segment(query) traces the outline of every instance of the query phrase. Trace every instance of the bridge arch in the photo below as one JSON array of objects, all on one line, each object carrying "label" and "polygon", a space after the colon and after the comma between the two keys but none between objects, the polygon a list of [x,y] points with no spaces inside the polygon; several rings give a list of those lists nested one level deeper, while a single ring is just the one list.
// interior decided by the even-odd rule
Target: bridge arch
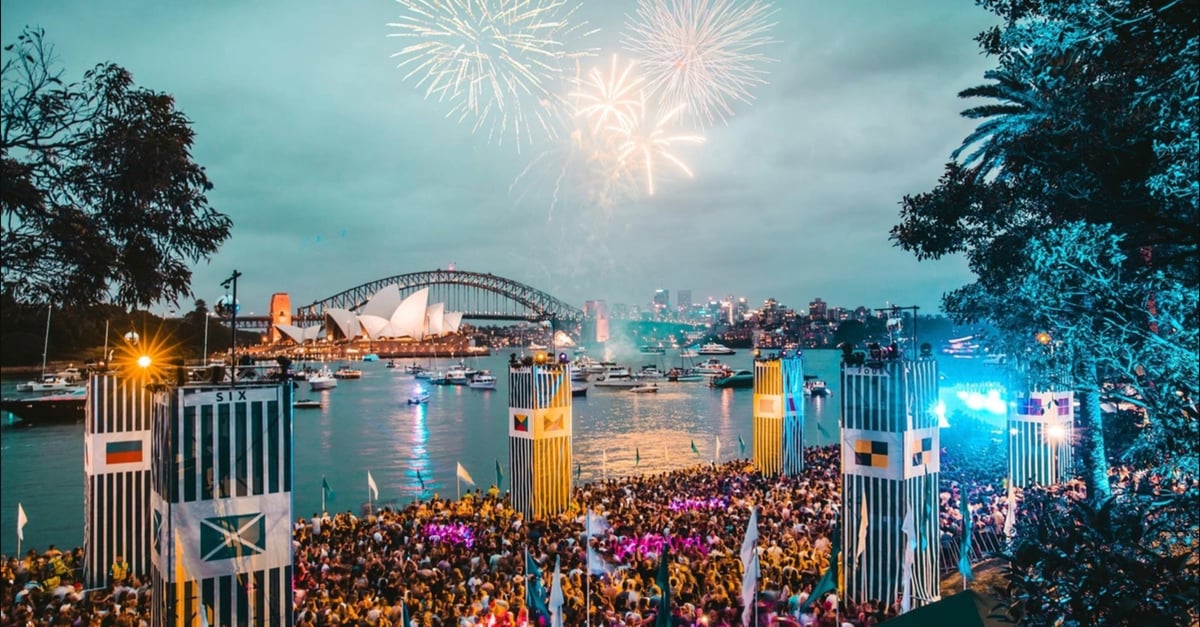
[{"label": "bridge arch", "polygon": [[430,288],[429,302],[445,302],[447,311],[461,311],[466,319],[501,320],[551,321],[557,326],[577,324],[583,320],[583,312],[567,303],[528,285],[489,273],[439,269],[397,275],[365,283],[311,304],[297,308],[296,313],[299,318],[312,320],[322,317],[325,309],[338,308],[354,311],[365,305],[369,298],[384,287],[395,284],[403,298],[425,287]]}]

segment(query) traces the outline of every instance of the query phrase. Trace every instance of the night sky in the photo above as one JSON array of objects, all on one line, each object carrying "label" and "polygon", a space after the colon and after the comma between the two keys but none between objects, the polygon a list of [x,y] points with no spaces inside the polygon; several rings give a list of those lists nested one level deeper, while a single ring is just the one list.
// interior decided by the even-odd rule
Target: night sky
[{"label": "night sky", "polygon": [[[674,149],[695,173],[692,179],[664,168],[654,196],[628,197],[604,207],[564,188],[553,207],[555,144],[547,140],[520,147],[472,132],[470,123],[447,118],[448,104],[424,96],[391,57],[404,43],[387,35],[404,8],[394,1],[100,2],[4,0],[2,41],[12,44],[23,25],[44,26],[71,81],[97,62],[111,61],[130,69],[138,85],[172,94],[197,131],[194,156],[215,185],[209,202],[234,220],[232,235],[212,261],[195,268],[193,291],[211,304],[224,292],[218,283],[237,268],[243,313],[263,310],[272,291],[289,292],[298,306],[386,276],[447,267],[492,273],[532,285],[576,305],[593,298],[632,304],[647,303],[655,288],[691,289],[695,300],[732,294],[759,303],[770,296],[801,310],[816,295],[837,306],[915,304],[934,311],[942,293],[972,280],[961,258],[921,263],[886,240],[902,195],[929,190],[972,123],[957,114],[969,104],[956,98],[958,90],[984,82],[982,73],[994,64],[980,54],[972,38],[991,22],[991,15],[967,0],[817,2],[777,1],[766,84],[752,88],[753,104],[736,103],[731,118],[703,129],[707,143]],[[599,31],[582,42],[599,53],[582,65],[607,64],[620,47],[625,22],[637,7],[632,0],[589,0],[573,16]]]}]

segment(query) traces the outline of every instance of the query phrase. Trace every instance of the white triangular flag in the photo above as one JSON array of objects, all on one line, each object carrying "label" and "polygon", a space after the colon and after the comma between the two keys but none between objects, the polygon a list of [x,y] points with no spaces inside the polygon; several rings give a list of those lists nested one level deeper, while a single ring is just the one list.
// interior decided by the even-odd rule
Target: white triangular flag
[{"label": "white triangular flag", "polygon": [[1013,484],[1010,478],[1008,482],[1007,503],[1007,508],[1004,526],[1004,533],[1006,537],[1011,538],[1014,532],[1016,504],[1015,501],[1015,493]]},{"label": "white triangular flag", "polygon": [[548,607],[551,612],[551,627],[563,627],[563,614],[562,607],[565,601],[564,594],[560,578],[562,576],[560,572],[560,556],[556,556],[556,563],[553,577],[553,581],[549,597]]},{"label": "white triangular flag", "polygon": [[372,476],[370,471],[368,469],[367,474],[367,478],[369,490],[371,491],[374,500],[378,500],[379,496],[378,492],[378,488]]},{"label": "white triangular flag", "polygon": [[719,463],[720,459],[720,451],[721,445],[720,441],[719,436],[715,436],[715,442],[714,463]]},{"label": "white triangular flag", "polygon": [[468,472],[462,464],[459,461],[457,464],[457,474],[458,478],[465,482],[469,483],[471,485],[475,485],[475,483]]},{"label": "white triangular flag", "polygon": [[743,625],[749,625],[755,605],[756,587],[759,574],[759,564],[757,554],[758,533],[757,528],[757,508],[755,507],[752,512],[745,534],[741,548],[741,559],[744,571],[741,594],[743,606]]},{"label": "white triangular flag", "polygon": [[865,497],[865,493],[861,497],[860,521],[858,531],[857,546],[855,556],[855,561],[864,554],[868,535],[868,511]]},{"label": "white triangular flag", "polygon": [[28,519],[20,502],[18,502],[17,525],[17,534],[19,540],[23,540],[23,527],[28,523]]},{"label": "white triangular flag", "polygon": [[917,544],[916,533],[911,506],[906,509],[906,513],[902,523],[902,530],[906,537],[903,565],[901,610],[904,614],[912,609],[912,572],[915,561],[915,551]]}]

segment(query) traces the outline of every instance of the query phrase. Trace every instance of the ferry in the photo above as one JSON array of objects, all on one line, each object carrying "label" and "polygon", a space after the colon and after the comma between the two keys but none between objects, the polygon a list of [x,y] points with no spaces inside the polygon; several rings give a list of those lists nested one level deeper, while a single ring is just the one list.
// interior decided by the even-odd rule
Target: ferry
[{"label": "ferry", "polygon": [[702,345],[698,351],[698,354],[703,355],[725,355],[736,354],[735,350],[716,342],[710,342]]},{"label": "ferry", "polygon": [[639,350],[641,354],[665,354],[666,350],[661,344],[655,345],[646,344],[640,347]]},{"label": "ferry", "polygon": [[0,409],[8,411],[26,422],[76,422],[84,419],[87,396],[86,387],[78,387],[61,394],[22,398],[0,399]]}]

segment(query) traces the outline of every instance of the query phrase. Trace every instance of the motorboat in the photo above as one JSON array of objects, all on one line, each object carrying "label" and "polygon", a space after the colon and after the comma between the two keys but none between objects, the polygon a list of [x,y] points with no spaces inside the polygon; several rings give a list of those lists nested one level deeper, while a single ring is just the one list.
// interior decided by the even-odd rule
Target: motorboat
[{"label": "motorboat", "polygon": [[423,388],[419,387],[414,390],[413,394],[408,397],[407,402],[408,405],[418,405],[428,403],[430,399],[430,394]]},{"label": "motorboat", "polygon": [[581,397],[586,396],[588,388],[587,384],[577,383],[572,383],[572,397]]},{"label": "motorboat", "polygon": [[333,376],[338,379],[357,379],[361,378],[363,374],[361,370],[350,367],[347,365],[339,368],[333,373]]},{"label": "motorboat", "polygon": [[720,375],[729,371],[730,367],[719,360],[715,358],[711,358],[693,367],[693,371],[702,375]]},{"label": "motorboat", "polygon": [[752,372],[748,370],[738,370],[738,371],[716,376],[710,380],[709,385],[716,388],[753,388],[754,376]]},{"label": "motorboat", "polygon": [[326,367],[317,371],[310,373],[307,378],[311,390],[315,391],[331,389],[336,387],[338,383],[337,378],[334,377],[332,372]]},{"label": "motorboat", "polygon": [[527,348],[530,351],[542,351],[547,350],[547,346],[539,344],[535,342],[531,342]]},{"label": "motorboat", "polygon": [[698,355],[725,355],[736,354],[735,350],[716,342],[710,342],[702,345],[698,351]]},{"label": "motorboat", "polygon": [[488,371],[484,370],[472,377],[468,385],[473,389],[495,389],[497,384],[497,378]]},{"label": "motorboat", "polygon": [[635,393],[658,393],[658,387],[656,383],[643,383],[630,388],[629,391]]},{"label": "motorboat", "polygon": [[31,397],[4,399],[0,401],[0,408],[11,413],[26,422],[76,422],[84,419],[87,397],[87,387],[77,387],[66,390],[62,393]]},{"label": "motorboat", "polygon": [[666,348],[660,344],[656,345],[646,344],[648,345],[642,345],[639,349],[640,353],[645,354],[665,354]]},{"label": "motorboat", "polygon": [[84,379],[84,374],[77,368],[73,366],[69,366],[63,370],[56,373],[56,376],[70,384],[78,383]]},{"label": "motorboat", "polygon": [[390,360],[386,363],[386,367],[390,369],[394,369],[400,367],[394,359]]},{"label": "motorboat", "polygon": [[445,373],[445,383],[452,385],[467,385],[470,381],[466,369],[460,365],[456,365],[447,369]]},{"label": "motorboat", "polygon": [[379,356],[374,353],[370,353],[363,355],[362,360],[364,362],[375,362],[380,360]]},{"label": "motorboat", "polygon": [[700,382],[706,380],[707,376],[690,368],[687,369],[673,368],[666,373],[666,379],[671,382]]},{"label": "motorboat", "polygon": [[679,356],[682,358],[695,358],[699,356],[698,351],[688,348],[681,351]]},{"label": "motorboat", "polygon": [[809,375],[805,377],[803,388],[805,396],[818,397],[825,397],[831,395],[826,382],[814,376]]},{"label": "motorboat", "polygon": [[57,375],[53,374],[46,374],[38,381],[32,381],[19,384],[15,387],[18,392],[27,392],[42,393],[47,392],[62,391],[72,387],[72,383]]},{"label": "motorboat", "polygon": [[449,381],[445,372],[441,371],[434,372],[429,372],[423,373],[427,376],[423,377],[418,376],[417,378],[426,378],[431,384],[438,385],[448,385]]},{"label": "motorboat", "polygon": [[293,408],[300,409],[318,409],[323,407],[323,403],[319,400],[315,399],[301,399],[293,402]]},{"label": "motorboat", "polygon": [[423,366],[414,362],[408,365],[405,365],[404,368],[405,373],[409,374],[418,375],[427,371],[427,369]]},{"label": "motorboat", "polygon": [[663,372],[655,365],[650,364],[642,367],[640,371],[634,375],[637,378],[653,380],[665,379],[667,375]]}]

